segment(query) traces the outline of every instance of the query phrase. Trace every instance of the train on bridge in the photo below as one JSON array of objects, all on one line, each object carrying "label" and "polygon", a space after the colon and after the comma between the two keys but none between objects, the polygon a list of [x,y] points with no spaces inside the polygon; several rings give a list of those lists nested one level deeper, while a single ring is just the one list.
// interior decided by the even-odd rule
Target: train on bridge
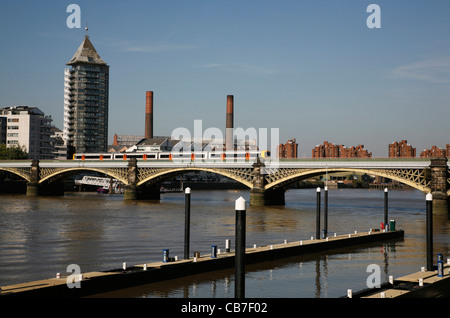
[{"label": "train on bridge", "polygon": [[77,153],[73,155],[73,160],[79,160],[83,161],[90,160],[127,160],[133,158],[137,160],[150,161],[176,161],[213,160],[222,160],[251,161],[256,160],[257,157],[264,158],[270,158],[271,154],[268,150],[260,151],[256,150],[242,151],[237,151],[216,151],[182,152],[162,152],[158,151],[150,152],[99,153]]}]

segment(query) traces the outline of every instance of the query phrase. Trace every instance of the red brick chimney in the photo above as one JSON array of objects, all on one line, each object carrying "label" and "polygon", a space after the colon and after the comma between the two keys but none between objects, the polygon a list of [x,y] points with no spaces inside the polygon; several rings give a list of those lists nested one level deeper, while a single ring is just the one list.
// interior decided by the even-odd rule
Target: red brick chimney
[{"label": "red brick chimney", "polygon": [[233,134],[234,122],[234,96],[232,95],[227,95],[227,99],[226,118],[226,127],[225,144],[226,150],[230,151],[235,149],[234,148]]},{"label": "red brick chimney", "polygon": [[146,139],[151,138],[153,138],[153,91],[147,91],[146,94],[146,103],[145,124],[145,137]]},{"label": "red brick chimney", "polygon": [[114,134],[114,140],[112,145],[116,146],[120,145],[118,143],[118,138],[117,134]]}]

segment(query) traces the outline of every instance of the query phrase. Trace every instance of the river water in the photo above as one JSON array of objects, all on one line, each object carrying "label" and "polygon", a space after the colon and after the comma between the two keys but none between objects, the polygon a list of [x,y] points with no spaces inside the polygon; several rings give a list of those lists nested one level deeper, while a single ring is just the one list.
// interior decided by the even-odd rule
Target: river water
[{"label": "river water", "polygon": [[[28,197],[24,195],[0,195],[0,286],[53,277],[58,273],[66,276],[68,264],[78,264],[83,272],[98,271],[121,268],[124,261],[128,266],[162,260],[163,249],[169,249],[170,256],[183,257],[184,229],[184,193],[163,193],[160,201],[124,201],[121,195],[109,195],[93,193],[66,193],[64,197]],[[418,271],[426,264],[426,215],[424,194],[415,190],[389,190],[389,219],[395,219],[397,228],[405,230],[405,239],[300,256],[248,266],[246,276],[246,298],[333,298],[346,295],[347,289],[359,290],[367,288],[368,266],[375,263],[381,270],[381,282],[387,281],[389,276],[399,277]],[[316,189],[299,189],[286,191],[286,205],[274,207],[247,207],[247,247],[308,239],[315,235]],[[235,240],[235,200],[241,196],[249,202],[249,190],[204,190],[191,193],[191,234],[190,251],[209,255],[212,244],[223,250],[227,239]],[[328,235],[350,233],[378,228],[384,217],[384,195],[382,190],[354,189],[329,189]],[[101,295],[107,297],[184,298],[234,298],[234,270],[230,269],[126,289]],[[450,257],[450,217],[434,216],[434,255],[444,253],[444,260]]]}]

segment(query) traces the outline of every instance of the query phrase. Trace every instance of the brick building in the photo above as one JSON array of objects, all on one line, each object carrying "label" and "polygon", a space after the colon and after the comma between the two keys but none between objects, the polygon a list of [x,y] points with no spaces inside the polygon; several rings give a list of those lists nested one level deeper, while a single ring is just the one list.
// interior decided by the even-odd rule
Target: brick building
[{"label": "brick building", "polygon": [[407,140],[401,140],[400,142],[396,141],[390,144],[389,143],[388,150],[389,158],[412,158],[416,157],[416,148],[413,148],[409,143],[408,145]]},{"label": "brick building", "polygon": [[291,139],[293,140],[288,140],[286,144],[280,144],[278,147],[278,158],[282,159],[297,158],[298,156],[298,144],[296,143],[296,139]]},{"label": "brick building", "polygon": [[318,145],[312,149],[312,157],[315,158],[372,158],[372,153],[370,152],[362,145],[347,147],[342,145],[338,145],[324,141],[323,145]]},{"label": "brick building", "polygon": [[312,151],[312,157],[315,158],[335,158],[339,157],[339,148],[340,146],[334,144],[327,141],[324,141],[323,145],[317,145]]},{"label": "brick building", "polygon": [[446,144],[446,149],[442,149],[436,146],[432,146],[430,149],[426,149],[421,152],[420,157],[423,158],[439,158],[448,157],[449,155],[450,144]]}]

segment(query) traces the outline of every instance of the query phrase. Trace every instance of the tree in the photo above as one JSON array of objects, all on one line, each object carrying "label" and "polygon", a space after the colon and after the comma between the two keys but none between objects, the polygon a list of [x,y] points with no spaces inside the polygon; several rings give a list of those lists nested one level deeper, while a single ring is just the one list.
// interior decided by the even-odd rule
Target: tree
[{"label": "tree", "polygon": [[20,146],[7,147],[6,144],[0,144],[0,160],[13,160],[24,159],[28,159],[28,154],[26,151],[24,146],[20,147]]}]

